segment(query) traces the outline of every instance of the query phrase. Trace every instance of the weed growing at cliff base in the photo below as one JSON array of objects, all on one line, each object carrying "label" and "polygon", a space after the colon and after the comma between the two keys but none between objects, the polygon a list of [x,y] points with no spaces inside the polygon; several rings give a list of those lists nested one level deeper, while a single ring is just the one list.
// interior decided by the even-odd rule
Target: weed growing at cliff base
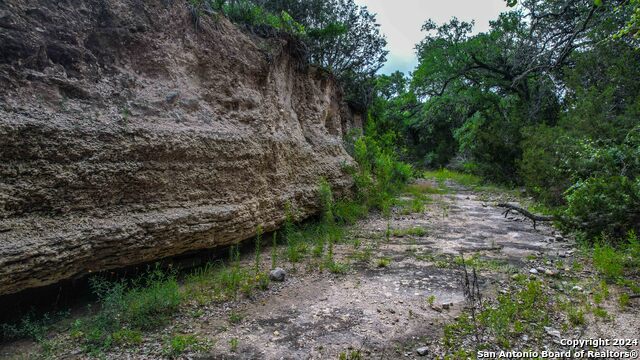
[{"label": "weed growing at cliff base", "polygon": [[145,274],[129,282],[123,280],[114,282],[98,277],[90,279],[92,288],[99,300],[99,310],[91,316],[83,320],[79,319],[72,325],[71,336],[81,341],[85,351],[94,354],[100,353],[115,344],[128,344],[140,342],[140,330],[147,330],[163,324],[176,312],[183,298],[174,273],[162,271],[158,266]]}]

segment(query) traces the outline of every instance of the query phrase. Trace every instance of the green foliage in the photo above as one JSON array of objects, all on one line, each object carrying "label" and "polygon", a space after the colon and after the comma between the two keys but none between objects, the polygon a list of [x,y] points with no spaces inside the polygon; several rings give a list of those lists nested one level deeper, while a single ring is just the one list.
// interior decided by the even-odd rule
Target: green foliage
[{"label": "green foliage", "polygon": [[[639,231],[640,217],[640,129],[637,122],[640,114],[640,67],[627,65],[640,61],[635,31],[612,36],[632,23],[639,10],[637,0],[623,4],[568,2],[562,10],[563,17],[552,16],[560,11],[555,2],[542,0],[520,2],[518,9],[501,14],[484,33],[474,34],[472,24],[454,19],[440,26],[429,20],[422,26],[426,37],[416,46],[419,63],[410,80],[400,73],[378,76],[374,87],[375,95],[370,111],[374,131],[385,136],[374,136],[381,148],[387,148],[389,143],[401,150],[396,153],[422,166],[441,168],[445,166],[479,176],[484,180],[512,185],[525,185],[528,192],[558,215],[565,227],[583,232],[590,240],[604,233],[612,239],[621,239],[628,230]],[[371,158],[379,155],[367,140],[354,144],[355,157],[360,164],[371,164]],[[371,166],[365,166],[355,179],[360,188],[373,188],[375,175]],[[384,204],[385,191],[377,191],[368,201]],[[384,179],[386,169],[383,155],[379,169]],[[459,179],[475,186],[481,179]],[[450,176],[428,174],[441,180]],[[546,44],[542,49],[534,44]]]},{"label": "green foliage", "polygon": [[607,280],[619,282],[623,284],[625,283],[623,279],[626,273],[635,271],[640,264],[640,244],[634,231],[629,231],[624,242],[619,242],[616,246],[612,245],[610,240],[606,237],[601,237],[595,242],[593,252],[593,263],[595,267]]},{"label": "green foliage", "polygon": [[327,264],[327,267],[331,273],[336,274],[345,274],[348,272],[349,268],[348,264],[343,263],[334,261],[332,261]]},{"label": "green foliage", "polygon": [[347,352],[341,352],[339,355],[339,360],[359,360],[363,359],[363,356],[360,350],[351,350]]},{"label": "green foliage", "polygon": [[255,245],[255,253],[254,270],[256,274],[260,274],[261,260],[261,244],[263,232],[263,228],[260,224],[257,228],[256,232]]},{"label": "green foliage", "polygon": [[624,267],[621,261],[621,256],[610,244],[602,244],[596,243],[593,252],[593,259],[594,265],[598,271],[602,273],[605,276],[612,279],[618,278],[622,276]]},{"label": "green foliage", "polygon": [[172,336],[169,340],[168,345],[164,350],[165,355],[171,358],[176,358],[188,351],[204,351],[208,350],[210,346],[207,342],[202,340],[195,335],[189,334],[180,334]]},{"label": "green foliage", "polygon": [[420,227],[411,227],[413,228],[399,229],[394,229],[391,233],[393,236],[398,237],[410,236],[421,237],[426,236],[427,232],[424,228]]},{"label": "green foliage", "polygon": [[277,245],[277,232],[276,230],[273,234],[272,238],[271,255],[271,268],[272,270],[276,268],[277,266],[277,259],[278,253],[277,255],[278,250]]},{"label": "green foliage", "polygon": [[249,296],[257,289],[264,290],[268,288],[269,280],[268,275],[264,273],[257,273],[241,267],[238,262],[234,245],[231,252],[231,258],[229,264],[219,263],[214,264],[210,263],[203,267],[199,268],[187,277],[185,282],[186,292],[190,298],[195,300],[202,305],[217,301],[225,301],[236,298],[239,292]]},{"label": "green foliage", "polygon": [[360,203],[353,201],[348,201],[340,200],[335,203],[333,210],[336,221],[341,224],[350,225],[354,224],[358,220],[365,217],[368,213],[368,209],[365,204]]},{"label": "green foliage", "polygon": [[389,267],[391,263],[391,259],[386,257],[382,257],[377,260],[376,266],[379,268],[384,268]]},{"label": "green foliage", "polygon": [[329,184],[325,178],[321,178],[319,185],[319,192],[321,204],[322,214],[322,223],[326,226],[332,226],[335,224],[334,209],[334,200],[331,188]]},{"label": "green foliage", "polygon": [[304,45],[299,47],[300,56],[312,64],[320,66],[334,73],[339,79],[345,89],[345,96],[351,106],[364,112],[371,101],[372,81],[374,75],[382,66],[386,59],[386,40],[381,33],[374,14],[370,13],[366,7],[360,6],[353,0],[191,0],[199,3],[194,9],[210,9],[221,12],[235,22],[249,27],[254,33],[271,35],[270,29],[294,35]]},{"label": "green foliage", "polygon": [[296,233],[295,229],[293,209],[290,202],[285,203],[285,220],[283,228],[285,240],[287,245],[287,258],[291,263],[295,263],[299,262],[302,258],[303,252],[303,248],[300,243],[299,238]]},{"label": "green foliage", "polygon": [[567,313],[570,323],[576,326],[584,325],[586,322],[584,315],[584,310],[573,307],[570,307]]},{"label": "green foliage", "polygon": [[52,329],[54,323],[62,317],[66,315],[66,312],[63,312],[51,315],[52,314],[45,314],[39,317],[32,312],[25,315],[18,323],[4,323],[0,324],[0,341],[28,338],[40,342],[44,341],[48,332]]},{"label": "green foliage", "polygon": [[244,317],[242,314],[232,311],[229,316],[229,322],[232,324],[237,324],[241,322]]},{"label": "green foliage", "polygon": [[[638,39],[640,39],[640,0],[629,0],[621,5],[621,10],[628,14],[628,21],[624,25],[614,36],[614,38],[632,37],[635,45],[638,46]],[[601,5],[603,0],[596,0],[599,1]]]},{"label": "green foliage", "polygon": [[233,352],[237,352],[239,344],[239,340],[236,338],[231,338],[229,342],[230,346],[230,350]]},{"label": "green foliage", "polygon": [[623,309],[627,308],[629,306],[630,302],[630,297],[627,293],[623,293],[619,295],[618,302],[619,306]]},{"label": "green foliage", "polygon": [[147,330],[164,324],[177,310],[183,298],[174,274],[165,272],[157,267],[140,277],[128,282],[123,281],[111,282],[99,277],[91,278],[91,286],[99,300],[100,308],[96,313],[85,320],[77,320],[72,327],[72,336],[80,340],[85,351],[95,354],[107,349],[116,343],[125,344],[134,344],[140,342],[139,330]]},{"label": "green foliage", "polygon": [[640,215],[637,211],[640,207],[640,177],[635,181],[623,176],[616,176],[612,177],[591,177],[584,181],[577,182],[567,193],[566,199],[568,204],[565,214],[575,221],[578,227],[592,237],[604,232],[615,237],[620,237],[629,230],[640,230]]},{"label": "green foliage", "polygon": [[469,187],[476,187],[482,185],[482,179],[479,177],[474,175],[451,170],[443,168],[432,171],[426,171],[422,174],[424,178],[432,178],[436,180],[441,187],[445,185],[446,181],[452,181],[461,185]]},{"label": "green foliage", "polygon": [[593,308],[593,314],[597,317],[604,319],[609,319],[609,315],[607,311],[604,309],[600,307],[597,307]]},{"label": "green foliage", "polygon": [[541,336],[543,332],[543,327],[549,324],[548,300],[541,283],[537,281],[526,281],[523,288],[511,294],[505,294],[498,296],[496,303],[479,309],[475,318],[466,313],[459,317],[457,321],[445,326],[443,341],[449,352],[467,352],[463,345],[468,343],[466,339],[479,333],[483,334],[482,339],[489,339],[475,345],[505,350],[511,348],[511,343],[524,333]]},{"label": "green foliage", "polygon": [[356,191],[356,201],[364,205],[368,208],[375,208],[388,215],[393,204],[393,197],[403,189],[405,185],[413,176],[413,167],[398,160],[397,153],[394,145],[395,136],[391,131],[380,135],[374,119],[370,117],[365,133],[366,134],[350,140],[353,144],[353,156],[358,164],[357,168],[351,170],[354,179]]},{"label": "green foliage", "polygon": [[112,336],[114,343],[123,346],[127,346],[136,345],[142,343],[142,332],[139,330],[133,330],[125,328],[113,332]]},{"label": "green foliage", "polygon": [[190,6],[192,10],[192,14],[197,14],[198,17],[205,13],[220,12],[232,21],[246,26],[254,30],[261,28],[270,28],[279,31],[297,36],[303,36],[306,32],[304,26],[293,19],[290,14],[283,10],[275,11],[268,11],[259,1],[241,0],[190,0]]},{"label": "green foliage", "polygon": [[224,5],[224,12],[232,21],[255,27],[262,26],[268,26],[286,32],[299,35],[304,34],[304,27],[293,20],[289,14],[283,11],[276,15],[266,11],[265,9],[248,1],[240,1]]}]

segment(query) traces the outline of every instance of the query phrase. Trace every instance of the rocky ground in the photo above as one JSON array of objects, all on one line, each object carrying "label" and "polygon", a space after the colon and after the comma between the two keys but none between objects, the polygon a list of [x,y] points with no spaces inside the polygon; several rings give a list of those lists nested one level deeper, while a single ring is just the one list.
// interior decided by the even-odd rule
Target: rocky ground
[{"label": "rocky ground", "polygon": [[[624,310],[617,305],[616,287],[609,288],[603,299],[593,304],[600,281],[574,243],[547,224],[539,224],[535,230],[530,221],[517,215],[505,217],[495,205],[498,195],[470,190],[447,182],[447,192],[431,195],[425,211],[411,213],[399,207],[394,210],[390,218],[371,216],[352,227],[346,242],[334,248],[336,260],[350,264],[345,275],[320,270],[312,259],[296,264],[281,264],[287,273],[285,282],[274,282],[267,291],[225,303],[199,304],[195,301],[184,307],[170,325],[158,331],[144,334],[141,344],[114,349],[102,356],[111,359],[152,359],[172,357],[190,359],[379,359],[455,357],[462,358],[474,356],[479,343],[480,349],[495,350],[498,341],[507,341],[512,349],[541,351],[545,349],[565,351],[570,348],[560,345],[560,339],[621,338],[638,339],[640,326],[636,299]],[[484,309],[497,309],[492,314],[499,319],[503,307],[496,300],[497,296],[515,297],[517,305],[527,302],[520,297],[532,282],[540,286],[532,308],[544,315],[539,324],[525,323],[523,328],[511,327],[505,332],[496,327],[499,322],[482,319]],[[470,302],[464,293],[462,258],[469,274],[475,269],[482,301],[473,308],[479,318],[469,331]],[[87,358],[66,334],[57,335],[56,347],[51,356],[55,358]],[[8,345],[0,351],[0,356],[21,358],[37,347],[29,343]],[[168,351],[169,343],[178,334],[188,341],[182,352]],[[439,186],[434,182],[421,180],[416,186],[431,193]],[[514,308],[510,322],[519,322],[519,313],[531,310]],[[577,311],[584,311],[583,320],[568,317]],[[606,317],[600,312],[583,310],[597,307],[606,309]],[[242,261],[251,266],[252,254]],[[638,343],[629,345],[628,350],[638,350]]]}]

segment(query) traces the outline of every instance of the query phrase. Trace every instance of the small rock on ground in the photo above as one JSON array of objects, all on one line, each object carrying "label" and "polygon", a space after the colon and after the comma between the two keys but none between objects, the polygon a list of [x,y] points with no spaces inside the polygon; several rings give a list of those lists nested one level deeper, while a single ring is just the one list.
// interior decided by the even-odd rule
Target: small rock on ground
[{"label": "small rock on ground", "polygon": [[286,273],[284,269],[280,268],[275,268],[269,273],[270,280],[274,281],[281,282],[285,281]]}]

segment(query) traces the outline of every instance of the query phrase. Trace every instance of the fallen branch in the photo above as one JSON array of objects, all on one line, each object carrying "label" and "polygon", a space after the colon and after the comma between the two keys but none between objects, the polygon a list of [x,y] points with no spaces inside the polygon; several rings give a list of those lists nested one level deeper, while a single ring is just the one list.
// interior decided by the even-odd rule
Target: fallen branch
[{"label": "fallen branch", "polygon": [[640,294],[631,294],[633,295],[629,295],[630,300],[631,299],[640,298]]},{"label": "fallen branch", "polygon": [[534,214],[525,209],[511,204],[505,203],[501,203],[496,206],[501,207],[506,209],[503,213],[505,219],[511,211],[515,211],[532,220],[534,229],[536,229],[536,222],[544,222],[557,220],[556,216],[546,216]]}]

